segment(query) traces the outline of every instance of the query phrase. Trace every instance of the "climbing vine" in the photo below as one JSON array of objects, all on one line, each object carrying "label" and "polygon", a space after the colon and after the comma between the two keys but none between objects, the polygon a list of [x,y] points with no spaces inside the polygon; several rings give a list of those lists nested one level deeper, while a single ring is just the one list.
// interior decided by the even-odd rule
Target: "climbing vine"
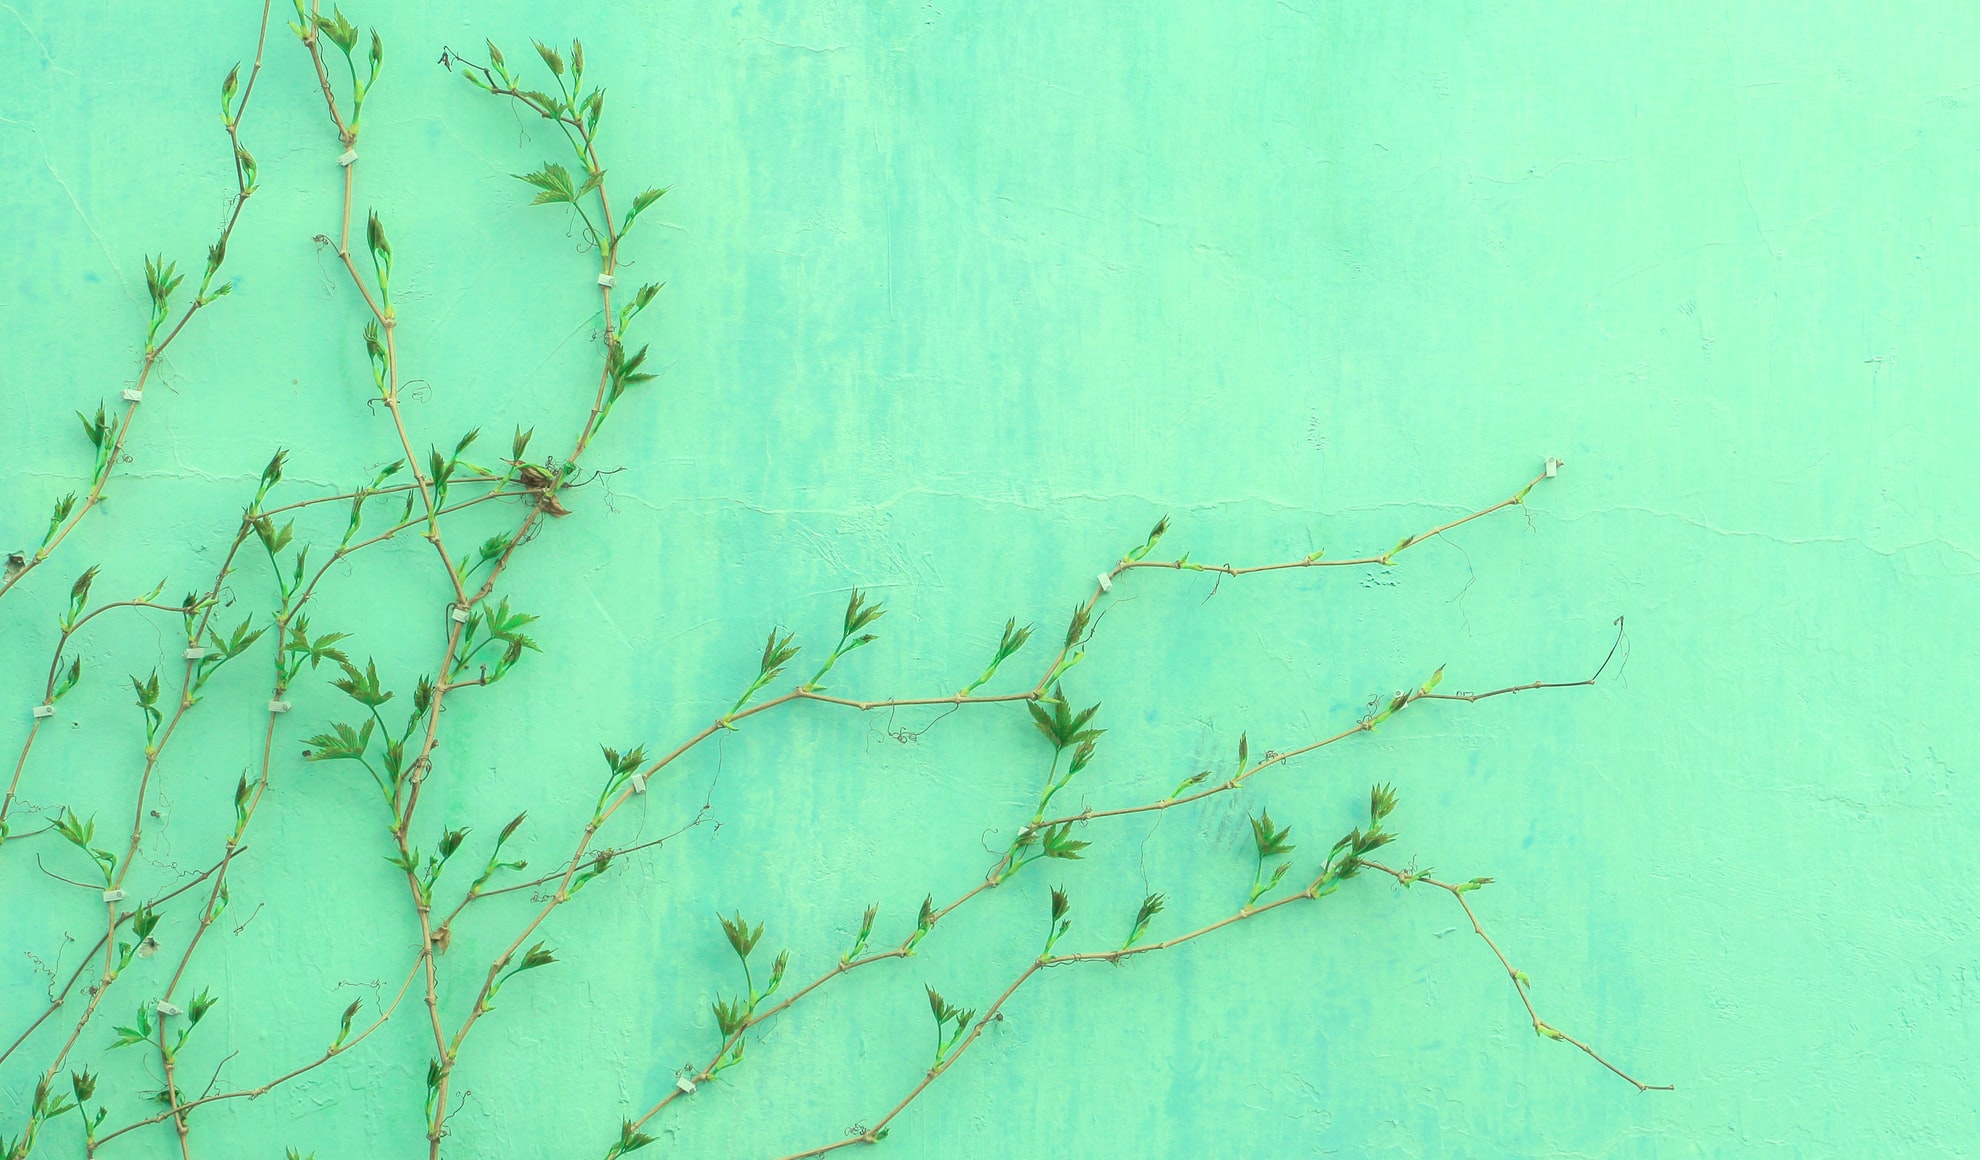
[{"label": "climbing vine", "polygon": [[[616,742],[553,773],[596,785],[589,809],[567,831],[548,828],[528,811],[447,823],[433,817],[433,788],[469,777],[446,746],[460,729],[499,730],[503,722],[448,711],[524,687],[533,706],[570,694],[537,636],[547,612],[513,587],[510,566],[527,553],[556,554],[562,521],[591,517],[580,492],[601,450],[637,460],[643,435],[614,423],[626,408],[663,408],[642,327],[661,285],[629,276],[628,260],[665,188],[621,181],[601,151],[609,103],[578,42],[507,56],[496,46],[440,52],[440,65],[523,116],[555,155],[518,176],[520,192],[572,230],[589,266],[544,259],[557,278],[586,279],[596,292],[590,378],[526,416],[491,414],[467,431],[423,431],[405,406],[410,391],[388,221],[363,205],[365,112],[388,98],[385,42],[335,9],[297,0],[287,27],[311,67],[325,130],[319,150],[340,210],[317,239],[363,322],[349,337],[366,373],[347,387],[372,409],[385,462],[353,465],[346,488],[290,479],[287,452],[272,445],[235,526],[217,530],[207,574],[106,600],[104,570],[142,570],[87,533],[144,437],[149,385],[168,350],[230,295],[229,243],[264,187],[246,137],[274,14],[263,4],[250,59],[225,74],[218,106],[236,182],[230,209],[201,263],[155,254],[144,259],[148,313],[134,323],[136,372],[117,396],[79,411],[85,444],[75,484],[33,517],[10,511],[6,534],[39,536],[7,556],[0,611],[15,630],[49,635],[47,668],[8,677],[29,712],[0,805],[0,889],[13,907],[58,910],[82,932],[66,960],[47,947],[48,1004],[0,1026],[0,1081],[25,1092],[0,1125],[0,1155],[111,1155],[141,1139],[166,1139],[177,1155],[230,1154],[226,1110],[331,1068],[375,1068],[409,1042],[379,1034],[390,1024],[417,1025],[421,1066],[403,1101],[422,1110],[423,1141],[379,1140],[379,1153],[446,1152],[462,1097],[459,1070],[510,999],[583,969],[587,925],[614,921],[593,902],[599,884],[629,862],[716,821],[710,803],[688,809],[658,838],[629,823],[679,761],[748,724],[801,712],[1002,714],[1013,767],[1033,767],[1030,803],[986,852],[972,887],[899,914],[868,906],[839,948],[784,947],[766,934],[779,924],[724,905],[709,925],[734,958],[731,980],[705,979],[713,1035],[661,1089],[630,1092],[618,1122],[565,1125],[573,1153],[615,1158],[649,1147],[666,1116],[687,1116],[702,1086],[742,1080],[765,1026],[851,975],[906,968],[1015,881],[1070,870],[1137,820],[1240,797],[1296,760],[1388,727],[1403,712],[1590,686],[1610,672],[1623,636],[1592,643],[1588,674],[1463,692],[1443,688],[1443,668],[1420,674],[1329,734],[1258,754],[1241,733],[1221,763],[1180,774],[1161,794],[1096,806],[1079,797],[1116,727],[1081,682],[1100,620],[1125,587],[1275,574],[1385,571],[1454,528],[1521,508],[1560,468],[1552,459],[1497,501],[1373,551],[1233,566],[1168,553],[1167,519],[1099,571],[1064,619],[1012,615],[986,657],[960,658],[968,683],[897,697],[855,695],[857,655],[887,634],[885,603],[856,587],[822,639],[766,625],[761,652],[706,677],[734,693],[700,729],[663,745]],[[1508,980],[1538,1036],[1575,1049],[1641,1091],[1652,1088],[1540,1014],[1529,978],[1486,930],[1472,902],[1490,878],[1443,878],[1388,857],[1400,795],[1385,782],[1369,789],[1361,822],[1330,842],[1257,808],[1242,850],[1248,879],[1191,881],[1231,905],[1213,921],[1169,927],[1171,895],[1149,891],[1128,914],[1086,913],[1073,885],[1051,884],[1023,965],[997,985],[910,979],[932,1022],[925,1065],[850,1126],[790,1124],[824,1142],[787,1153],[787,1160],[880,1143],[923,1094],[960,1066],[1020,995],[1057,977],[1206,943],[1240,924],[1282,923],[1371,877],[1450,898]],[[212,1011],[254,998],[227,990],[213,967],[214,937],[241,923],[233,888],[256,871],[271,813],[308,811],[319,778],[348,775],[371,788],[379,918],[369,937],[414,930],[398,973],[355,1002],[325,994],[322,1027],[287,1040],[288,1065],[244,1082]],[[190,861],[181,846],[171,867],[144,856],[161,839],[160,784],[224,776],[182,740],[191,717],[253,721],[254,763],[234,775],[219,842]],[[327,624],[320,596],[371,568],[406,575],[412,622],[437,624],[426,663],[405,670],[363,651],[399,613]],[[136,710],[130,746],[77,767],[44,751],[76,688],[124,681]],[[112,659],[89,642],[106,617],[149,617],[170,647]],[[448,951],[470,921],[501,928],[494,953],[470,962]],[[295,436],[275,413],[259,416],[271,442]],[[513,1058],[503,1079],[527,1082]],[[377,549],[410,540],[417,554]]]}]

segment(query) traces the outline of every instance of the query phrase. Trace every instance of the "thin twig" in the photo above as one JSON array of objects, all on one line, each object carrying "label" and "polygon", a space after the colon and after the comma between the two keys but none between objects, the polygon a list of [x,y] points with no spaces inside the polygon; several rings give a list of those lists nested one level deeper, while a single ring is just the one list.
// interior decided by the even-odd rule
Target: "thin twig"
[{"label": "thin twig", "polygon": [[1447,883],[1425,875],[1402,871],[1368,859],[1361,859],[1361,865],[1392,877],[1405,887],[1419,883],[1437,888],[1450,894],[1462,909],[1474,932],[1491,950],[1513,984],[1536,1034],[1576,1047],[1603,1067],[1632,1085],[1639,1091],[1675,1091],[1675,1084],[1646,1084],[1614,1065],[1583,1041],[1560,1030],[1540,1017],[1530,998],[1530,982],[1524,972],[1517,970],[1482,925],[1464,894],[1477,887],[1477,883]]}]

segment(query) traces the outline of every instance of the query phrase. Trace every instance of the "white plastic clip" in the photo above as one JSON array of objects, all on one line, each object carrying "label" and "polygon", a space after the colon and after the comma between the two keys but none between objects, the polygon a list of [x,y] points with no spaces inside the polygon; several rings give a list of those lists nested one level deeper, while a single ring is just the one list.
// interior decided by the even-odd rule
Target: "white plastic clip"
[{"label": "white plastic clip", "polygon": [[692,1094],[696,1089],[695,1083],[686,1075],[677,1076],[676,1087],[684,1094]]},{"label": "white plastic clip", "polygon": [[1556,477],[1560,468],[1564,462],[1558,458],[1550,457],[1545,462],[1545,473],[1546,477],[1551,478]]},{"label": "white plastic clip", "polygon": [[156,1011],[162,1017],[174,1017],[184,1014],[182,1009],[168,1001],[161,1000],[156,1003]]},{"label": "white plastic clip", "polygon": [[466,607],[459,605],[450,605],[449,610],[450,619],[456,623],[467,623],[470,614]]},{"label": "white plastic clip", "polygon": [[32,707],[31,711],[34,718],[45,718],[52,717],[55,711],[53,704],[37,704]]},{"label": "white plastic clip", "polygon": [[349,148],[337,158],[337,163],[341,166],[347,168],[353,164],[358,158],[358,154],[354,148]]},{"label": "white plastic clip", "polygon": [[124,388],[121,393],[121,397],[126,401],[134,403],[141,402],[143,397],[142,389],[138,388]]},{"label": "white plastic clip", "polygon": [[122,901],[126,896],[125,892],[120,889],[113,888],[104,890],[102,894],[103,901],[108,902],[115,902]]},{"label": "white plastic clip", "polygon": [[1110,577],[1106,573],[1102,573],[1097,576],[1098,584],[1102,593],[1110,593],[1113,585]]},{"label": "white plastic clip", "polygon": [[601,287],[609,289],[616,285],[616,279],[614,275],[606,273],[601,273],[597,279],[597,284]]},{"label": "white plastic clip", "polygon": [[284,700],[271,700],[268,705],[268,711],[273,714],[280,714],[289,712],[291,708],[291,704]]},{"label": "white plastic clip", "polygon": [[634,794],[644,794],[647,788],[645,774],[636,772],[631,776],[631,784]]},{"label": "white plastic clip", "polygon": [[204,658],[207,654],[207,650],[201,646],[193,646],[187,648],[184,653],[185,660],[199,660]]}]

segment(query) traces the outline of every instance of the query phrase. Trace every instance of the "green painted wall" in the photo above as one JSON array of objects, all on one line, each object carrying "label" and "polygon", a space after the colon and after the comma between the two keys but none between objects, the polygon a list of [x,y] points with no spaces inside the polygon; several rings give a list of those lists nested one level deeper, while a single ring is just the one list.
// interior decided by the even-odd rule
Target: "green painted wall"
[{"label": "green painted wall", "polygon": [[[1050,884],[1072,892],[1078,941],[1118,938],[1144,888],[1171,894],[1164,934],[1236,907],[1251,869],[1245,812],[1268,806],[1315,858],[1380,778],[1400,786],[1401,858],[1500,883],[1474,898],[1548,1017],[1669,1092],[1644,1095],[1526,1027],[1514,992],[1449,900],[1376,882],[1126,967],[1053,972],[896,1126],[890,1156],[1931,1156],[1980,1149],[1971,1085],[1979,982],[1970,696],[1980,531],[1973,516],[1980,12],[1971,5],[1466,4],[532,4],[364,5],[391,58],[367,115],[359,198],[391,223],[421,441],[523,423],[562,444],[594,376],[589,260],[510,177],[553,155],[542,133],[434,65],[442,46],[581,37],[609,91],[611,179],[671,184],[631,275],[667,281],[651,334],[662,379],[618,412],[593,465],[612,468],[520,559],[507,590],[541,620],[546,655],[451,713],[429,828],[531,815],[527,855],[554,859],[595,793],[598,742],[669,747],[728,704],[773,623],[820,642],[856,583],[889,601],[882,642],[842,668],[840,689],[867,697],[951,691],[977,672],[1009,615],[1055,630],[1093,577],[1168,512],[1174,549],[1234,563],[1367,551],[1511,493],[1550,454],[1568,464],[1530,503],[1410,552],[1394,570],[1124,580],[1070,693],[1105,702],[1103,756],[1072,790],[1097,807],[1146,800],[1237,745],[1285,749],[1349,725],[1368,701],[1448,665],[1447,688],[1585,676],[1627,616],[1626,653],[1598,687],[1423,709],[1195,811],[1091,830],[1094,858],[1025,874],[936,932],[919,957],[842,981],[767,1031],[744,1066],[666,1117],[656,1156],[769,1156],[828,1141],[888,1108],[926,1064],[925,983],[979,1006],[1033,953]],[[807,709],[760,720],[673,768],[635,823],[650,838],[711,803],[710,823],[604,880],[546,928],[565,963],[517,983],[465,1052],[450,1157],[593,1156],[715,1038],[707,1000],[735,986],[713,912],[741,908],[805,977],[834,958],[869,901],[898,939],[922,896],[966,889],[1027,809],[1043,751],[1017,711],[881,719]],[[15,2],[0,7],[1,548],[28,541],[88,459],[71,412],[115,395],[134,367],[147,251],[197,262],[231,185],[214,90],[253,40],[254,6]],[[288,446],[293,496],[349,485],[395,452],[367,389],[351,290],[310,235],[334,228],[336,167],[302,51],[278,29],[246,136],[266,175],[229,258],[240,287],[173,350],[107,508],[0,609],[1,750],[11,766],[70,578],[94,562],[110,595],[201,583],[271,450]],[[320,1050],[355,984],[400,977],[417,942],[372,794],[348,771],[287,758],[234,880],[232,920],[194,963],[224,1029],[187,1066],[247,1087]],[[272,1094],[194,1117],[197,1156],[420,1156],[421,1013],[409,1010],[351,1056]],[[84,643],[89,673],[25,773],[25,796],[126,824],[141,734],[123,677],[165,655],[173,625],[129,617]],[[236,776],[256,758],[258,673],[226,677],[165,765],[140,880],[153,890],[212,855]],[[72,963],[100,907],[35,867],[63,854],[43,837],[0,853],[0,1040],[46,1001],[38,963]],[[402,688],[439,650],[441,594],[412,542],[351,563],[317,612]],[[82,1044],[131,1119],[153,1062],[103,1049],[153,980],[139,971]],[[520,904],[465,927],[443,964],[457,984],[506,941]],[[48,1033],[0,1069],[0,1136],[16,1131]],[[341,709],[321,682],[297,693],[283,752]],[[104,1156],[178,1155],[161,1127],[117,1141]],[[82,1155],[71,1118],[45,1136],[47,1156]],[[272,589],[251,575],[229,593],[258,612]]]}]

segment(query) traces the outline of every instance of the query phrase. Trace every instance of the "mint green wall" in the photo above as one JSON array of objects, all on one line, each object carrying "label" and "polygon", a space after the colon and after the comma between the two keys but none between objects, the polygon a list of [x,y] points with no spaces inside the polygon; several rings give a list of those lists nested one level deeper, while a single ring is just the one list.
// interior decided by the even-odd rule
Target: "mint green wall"
[{"label": "mint green wall", "polygon": [[[588,261],[510,177],[552,155],[540,132],[433,65],[442,47],[581,37],[609,91],[610,178],[670,184],[631,276],[667,281],[652,339],[663,378],[617,413],[593,465],[615,468],[522,556],[507,591],[542,619],[546,656],[452,711],[430,826],[494,827],[527,807],[529,857],[554,860],[595,792],[597,742],[669,747],[728,704],[773,623],[819,643],[856,583],[888,600],[883,642],[844,666],[840,689],[867,697],[953,691],[979,669],[1007,615],[1054,633],[1090,581],[1166,511],[1174,548],[1209,562],[1366,551],[1509,494],[1550,454],[1568,465],[1531,503],[1413,551],[1391,572],[1126,579],[1070,692],[1105,702],[1103,755],[1078,787],[1096,807],[1148,800],[1202,764],[1320,737],[1441,663],[1456,689],[1586,675],[1627,616],[1626,658],[1595,688],[1425,709],[1193,812],[1092,830],[1093,859],[1025,874],[937,931],[919,957],[842,981],[766,1032],[743,1067],[666,1117],[657,1156],[769,1156],[824,1142],[891,1106],[926,1064],[925,983],[979,1006],[1033,953],[1050,884],[1069,888],[1083,947],[1118,937],[1144,888],[1174,897],[1164,934],[1234,909],[1250,872],[1245,812],[1268,806],[1315,858],[1382,778],[1400,786],[1401,858],[1500,883],[1474,898],[1548,1017],[1670,1093],[1640,1095],[1571,1050],[1534,1038],[1503,975],[1448,900],[1375,882],[1124,968],[1054,971],[897,1125],[889,1156],[1955,1156],[1980,1146],[1971,1089],[1980,947],[1974,927],[1972,665],[1980,533],[1973,514],[1980,8],[1947,2],[1890,6],[1475,4],[532,4],[359,5],[389,45],[388,74],[367,111],[359,196],[391,225],[421,441],[525,424],[561,445],[590,389]],[[1042,752],[1019,712],[885,719],[807,709],[758,720],[655,785],[639,833],[657,836],[710,802],[712,822],[600,883],[546,928],[565,963],[517,983],[465,1052],[450,1157],[591,1156],[715,1041],[707,999],[735,986],[713,912],[741,908],[806,978],[837,954],[869,901],[898,939],[922,896],[966,889],[1028,807]],[[198,260],[231,182],[214,106],[219,77],[252,44],[253,5],[0,4],[2,548],[26,540],[87,462],[71,411],[117,395],[141,332],[142,253]],[[293,496],[351,484],[395,451],[370,411],[351,291],[310,235],[334,228],[336,166],[301,50],[278,30],[246,137],[266,176],[233,245],[239,289],[175,347],[108,507],[0,610],[1,750],[11,763],[69,578],[98,561],[108,594],[200,584],[270,451],[288,446]],[[227,1085],[253,1084],[322,1048],[356,982],[400,977],[416,942],[372,795],[348,771],[287,760],[235,879],[234,915],[190,976],[223,996]],[[421,1012],[409,1009],[355,1054],[271,1095],[194,1117],[200,1157],[420,1155]],[[140,742],[122,675],[154,664],[173,628],[130,617],[86,642],[89,675],[25,777],[32,803],[124,816]],[[243,668],[198,711],[164,772],[147,888],[211,856],[256,737],[258,675]],[[414,543],[353,563],[318,612],[403,688],[438,651],[441,598]],[[34,959],[72,961],[100,910],[34,867],[40,839],[0,853],[0,1039],[45,997]],[[520,905],[468,925],[443,963],[458,985],[510,937]],[[84,1040],[132,1118],[149,1061],[105,1054],[108,1019]],[[0,1135],[14,1132],[46,1040],[0,1071]],[[340,710],[321,684],[299,691],[284,747]],[[104,1155],[178,1155],[158,1128]],[[119,1021],[155,981],[136,974],[107,1009]],[[265,576],[235,586],[243,612],[271,602]],[[67,1120],[45,1154],[82,1154]]]}]

